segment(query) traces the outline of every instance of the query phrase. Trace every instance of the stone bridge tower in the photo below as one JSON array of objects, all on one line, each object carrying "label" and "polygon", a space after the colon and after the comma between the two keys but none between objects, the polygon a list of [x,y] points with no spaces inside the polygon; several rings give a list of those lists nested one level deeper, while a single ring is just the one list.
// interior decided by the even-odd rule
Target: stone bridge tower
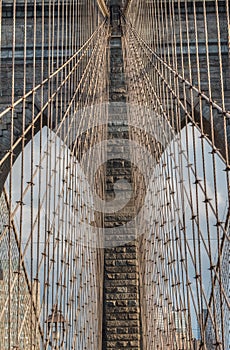
[{"label": "stone bridge tower", "polygon": [[[108,45],[109,59],[109,114],[107,138],[113,141],[107,151],[113,159],[107,161],[105,173],[105,193],[108,204],[115,194],[114,189],[117,185],[117,193],[121,199],[130,198],[123,209],[105,215],[104,222],[105,237],[103,294],[104,298],[103,313],[103,350],[121,349],[134,350],[139,350],[143,348],[141,302],[138,257],[138,242],[135,224],[135,218],[138,208],[140,194],[136,193],[135,181],[138,177],[136,171],[131,162],[121,157],[122,153],[130,153],[123,141],[132,139],[132,131],[128,125],[127,110],[127,97],[129,93],[124,70],[126,64],[122,43],[123,30],[121,20],[121,15],[130,1],[118,0],[109,0],[111,35]],[[12,131],[10,127],[12,115],[10,91],[12,87],[12,80],[15,87],[15,100],[20,99],[24,92],[22,82],[26,79],[27,86],[31,88],[34,83],[38,84],[50,74],[50,67],[54,68],[74,52],[68,52],[68,45],[64,45],[57,56],[57,62],[50,62],[48,47],[49,36],[45,37],[44,51],[41,51],[41,42],[37,42],[36,48],[29,45],[26,53],[27,75],[25,79],[23,25],[24,27],[24,1],[18,1],[16,21],[17,30],[16,65],[14,81],[11,73],[12,67],[10,61],[12,46],[12,35],[10,31],[13,15],[12,1],[3,1],[2,12],[2,36],[0,97],[0,112],[8,106],[8,112],[0,121],[0,158],[4,157],[11,146]],[[201,112],[203,117],[205,135],[211,139],[211,131],[210,108],[213,109],[213,121],[216,145],[225,159],[226,151],[223,141],[223,130],[219,119],[226,116],[216,108],[215,100],[220,101],[219,90],[214,87],[219,85],[218,64],[218,49],[217,34],[209,25],[209,34],[212,59],[211,71],[213,96],[211,100],[203,99],[200,94],[191,92],[191,86],[183,90],[179,89],[180,98],[184,98],[189,110],[194,114],[196,122],[199,126]],[[14,127],[13,135],[15,141],[23,134],[23,130],[30,126],[33,119],[34,109],[43,115],[42,124],[54,130],[60,121],[60,106],[50,101],[50,94],[48,82],[46,82],[26,99],[24,113],[20,106],[16,106],[13,111]],[[230,109],[230,92],[229,83],[230,75],[229,52],[229,29],[224,21],[221,25],[221,48],[223,55],[223,65],[225,73],[223,79],[226,95],[226,111]],[[202,90],[208,94],[204,33],[202,14],[203,1],[196,1],[196,7],[199,31],[199,48],[202,58],[200,64],[200,77],[202,81]],[[34,35],[33,28],[34,23],[33,2],[28,1],[28,40],[32,40]],[[191,51],[194,85],[197,85],[198,77],[195,38],[191,45]],[[0,190],[1,193],[11,164],[9,159],[0,169]],[[42,23],[42,9],[40,1],[37,1],[37,19],[45,33],[49,32],[47,21]],[[26,144],[41,126],[35,121],[24,142]],[[214,1],[209,1],[209,18],[214,20],[215,14]],[[90,13],[82,10],[80,23],[89,22]],[[14,160],[20,154],[22,145],[20,141],[14,151]],[[180,1],[182,8],[182,28],[185,20],[185,1]],[[221,19],[224,14],[225,8],[220,0],[219,10]],[[176,27],[175,37],[178,43],[180,39],[179,26]],[[79,45],[83,44],[90,34],[86,31],[82,36],[82,41]],[[186,115],[182,109],[182,127],[186,122]],[[190,1],[186,1],[189,5],[189,14],[193,15],[193,9]],[[185,76],[189,76],[188,67],[185,62],[184,70]],[[227,126],[227,134],[230,139],[230,125],[228,119]],[[53,24],[55,29],[61,26],[55,20]],[[36,82],[30,80],[35,70]],[[49,1],[45,0],[44,5],[47,12]],[[76,27],[76,37],[81,28]],[[143,27],[143,37],[148,36]],[[58,43],[55,44],[54,50],[58,50]],[[60,95],[64,96],[65,90],[61,90]],[[203,100],[202,111],[199,103]],[[79,6],[84,8],[84,0]],[[48,119],[51,114],[56,118]],[[35,53],[36,61],[32,61]],[[58,9],[54,6],[54,13]],[[24,117],[24,126],[21,122]],[[180,19],[176,18],[176,24]],[[178,61],[178,68],[181,68]]]},{"label": "stone bridge tower", "polygon": [[133,166],[129,160],[130,156],[123,158],[123,154],[129,155],[128,142],[125,146],[123,141],[128,141],[131,137],[131,131],[128,124],[127,109],[127,86],[124,71],[124,61],[122,45],[122,28],[121,17],[124,7],[121,0],[110,0],[110,9],[111,36],[109,45],[110,55],[110,74],[108,138],[110,141],[108,148],[108,158],[111,153],[113,159],[107,161],[106,172],[106,191],[107,201],[114,197],[114,187],[118,181],[122,184],[115,193],[122,198],[127,198],[130,193],[130,200],[121,210],[105,215],[104,219],[105,241],[104,282],[104,311],[103,334],[103,350],[122,349],[141,349],[141,327],[140,308],[139,285],[138,262],[138,244],[135,229],[135,215],[136,211],[135,202],[135,191],[133,177]]}]

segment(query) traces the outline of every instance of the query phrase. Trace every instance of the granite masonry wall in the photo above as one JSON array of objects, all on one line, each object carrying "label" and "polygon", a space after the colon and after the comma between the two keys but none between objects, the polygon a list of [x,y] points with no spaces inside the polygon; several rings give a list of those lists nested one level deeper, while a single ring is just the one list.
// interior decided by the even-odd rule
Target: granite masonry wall
[{"label": "granite masonry wall", "polygon": [[[110,6],[111,20],[110,59],[110,99],[109,108],[108,139],[110,142],[108,148],[108,158],[114,158],[107,161],[106,178],[106,195],[108,203],[113,200],[115,195],[119,195],[122,198],[127,198],[127,204],[121,209],[105,215],[104,219],[105,241],[104,276],[104,313],[103,336],[103,350],[122,349],[133,350],[137,350],[141,349],[141,335],[140,312],[138,260],[137,257],[138,252],[135,225],[135,193],[134,184],[132,178],[133,166],[129,160],[129,145],[124,145],[122,141],[130,139],[130,130],[128,124],[126,106],[126,99],[127,91],[124,74],[124,67],[122,47],[122,30],[120,24],[120,15],[121,5],[120,1],[113,1]],[[127,181],[119,186],[117,186],[116,181]],[[122,153],[126,155],[126,159],[122,158]],[[114,190],[114,185],[117,189],[115,194]]]}]

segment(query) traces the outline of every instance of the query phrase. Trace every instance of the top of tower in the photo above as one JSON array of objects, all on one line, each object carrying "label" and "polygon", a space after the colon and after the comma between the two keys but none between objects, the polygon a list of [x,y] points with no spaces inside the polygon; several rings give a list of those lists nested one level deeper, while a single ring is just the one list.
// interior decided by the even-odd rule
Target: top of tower
[{"label": "top of tower", "polygon": [[124,9],[126,6],[128,2],[128,0],[109,0],[109,6],[117,6],[121,8],[122,9]]}]

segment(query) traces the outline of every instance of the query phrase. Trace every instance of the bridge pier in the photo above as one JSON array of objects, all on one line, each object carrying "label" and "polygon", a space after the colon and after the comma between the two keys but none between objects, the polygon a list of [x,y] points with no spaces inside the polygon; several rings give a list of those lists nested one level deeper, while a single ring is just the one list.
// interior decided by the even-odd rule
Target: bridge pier
[{"label": "bridge pier", "polygon": [[[111,20],[110,61],[110,96],[108,126],[108,139],[110,142],[107,152],[108,157],[106,173],[106,192],[108,207],[113,203],[113,199],[119,196],[120,200],[124,200],[127,204],[121,209],[117,211],[115,206],[104,218],[105,246],[104,273],[104,306],[103,329],[103,350],[122,349],[139,350],[141,347],[141,336],[140,313],[138,260],[137,257],[137,244],[135,228],[135,198],[132,177],[133,168],[129,156],[129,147],[128,143],[130,130],[129,129],[126,107],[126,86],[124,72],[124,68],[122,46],[122,30],[120,20],[120,6],[119,1],[113,1],[110,8]],[[126,154],[126,159],[123,158],[122,154]],[[114,188],[117,189],[115,194]]]}]

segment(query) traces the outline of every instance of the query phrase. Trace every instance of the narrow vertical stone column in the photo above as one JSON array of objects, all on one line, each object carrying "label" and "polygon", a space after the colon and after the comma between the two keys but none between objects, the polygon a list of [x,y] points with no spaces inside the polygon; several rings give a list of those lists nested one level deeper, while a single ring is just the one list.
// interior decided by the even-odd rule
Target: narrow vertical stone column
[{"label": "narrow vertical stone column", "polygon": [[[114,211],[106,214],[104,218],[105,240],[104,283],[104,305],[103,328],[103,350],[121,349],[140,350],[140,316],[137,247],[134,222],[135,216],[135,208],[133,196],[132,165],[128,158],[129,151],[128,147],[129,133],[129,129],[126,110],[126,89],[122,49],[119,0],[113,0],[110,7],[111,19],[110,64],[110,94],[108,136],[109,141],[107,166],[106,175],[106,194],[109,208],[113,206],[113,201],[118,196],[122,199],[127,200],[127,204],[118,211],[114,206]],[[122,153],[126,154],[126,159],[122,158]],[[125,145],[123,141],[127,141]]]}]

